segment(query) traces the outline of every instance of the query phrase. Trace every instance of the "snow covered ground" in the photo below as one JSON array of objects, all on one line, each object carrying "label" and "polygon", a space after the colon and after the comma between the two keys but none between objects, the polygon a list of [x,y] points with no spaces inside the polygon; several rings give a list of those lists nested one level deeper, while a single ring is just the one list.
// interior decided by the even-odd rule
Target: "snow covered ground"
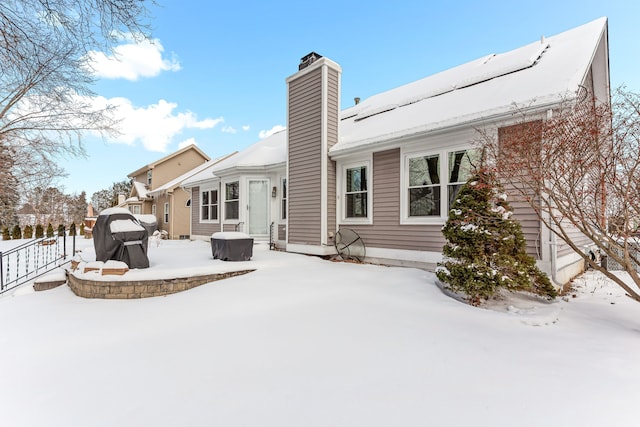
[{"label": "snow covered ground", "polygon": [[[624,296],[618,288],[590,272],[578,283],[574,297],[550,303],[523,296],[512,296],[483,308],[470,307],[444,294],[434,283],[434,275],[420,270],[329,262],[313,257],[270,251],[264,246],[255,247],[253,260],[242,264],[254,266],[258,271],[168,296],[137,300],[95,300],[78,298],[65,286],[36,294],[27,287],[0,299],[0,425],[8,426],[408,426],[638,426],[637,404],[640,397],[640,305]],[[227,268],[227,263],[212,260],[210,246],[206,242],[163,241],[160,246],[150,245],[151,272],[161,269],[197,270],[209,266]],[[91,257],[91,246],[82,255]]]}]

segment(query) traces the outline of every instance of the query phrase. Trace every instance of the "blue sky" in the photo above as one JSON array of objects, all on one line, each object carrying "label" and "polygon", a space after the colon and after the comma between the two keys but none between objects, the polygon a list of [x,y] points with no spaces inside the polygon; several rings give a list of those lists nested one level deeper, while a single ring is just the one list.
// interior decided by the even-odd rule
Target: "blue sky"
[{"label": "blue sky", "polygon": [[614,88],[622,84],[635,91],[640,91],[640,3],[628,1],[540,1],[530,2],[494,1],[476,2],[472,1],[442,2],[421,1],[369,2],[328,0],[323,2],[251,1],[230,2],[159,0],[160,5],[151,9],[154,44],[135,45],[125,37],[119,48],[119,62],[105,60],[107,52],[94,52],[99,80],[93,89],[99,97],[96,101],[120,105],[123,129],[120,136],[109,138],[85,137],[86,159],[65,158],[60,161],[70,175],[59,182],[62,190],[68,193],[87,192],[88,199],[95,192],[127,178],[127,174],[180,148],[183,144],[194,142],[212,158],[245,148],[260,139],[266,132],[286,125],[286,78],[296,72],[300,58],[312,50],[342,65],[342,108],[352,105],[354,96],[365,98],[491,53],[501,53],[605,16],[609,17],[609,38],[611,83]]}]

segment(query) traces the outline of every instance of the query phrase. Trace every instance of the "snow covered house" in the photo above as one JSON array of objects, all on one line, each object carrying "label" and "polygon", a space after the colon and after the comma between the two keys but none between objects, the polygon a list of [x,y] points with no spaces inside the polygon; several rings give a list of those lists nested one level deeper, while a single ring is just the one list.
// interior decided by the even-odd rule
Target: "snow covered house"
[{"label": "snow covered house", "polygon": [[200,168],[205,168],[212,159],[195,145],[189,145],[145,166],[127,175],[133,184],[129,197],[117,206],[129,209],[134,214],[150,214],[155,216],[159,229],[167,232],[171,239],[189,238],[190,222],[190,194],[180,186],[183,180],[198,172]]},{"label": "snow covered house", "polygon": [[[258,143],[239,154],[223,167],[222,163],[206,173],[202,180],[190,182],[192,193],[208,203],[208,209],[202,204],[192,211],[192,235],[208,237],[211,232],[239,228],[256,237],[266,237],[269,223],[277,224],[276,237],[287,251],[320,255],[334,254],[333,239],[337,230],[347,228],[355,230],[366,243],[368,261],[433,268],[441,260],[444,241],[441,230],[456,192],[469,176],[470,162],[475,154],[471,149],[480,129],[499,134],[516,122],[514,105],[533,119],[543,119],[554,109],[586,88],[601,102],[610,102],[607,18],[601,18],[555,36],[543,38],[506,53],[492,54],[363,100],[341,111],[341,66],[328,58],[312,53],[302,58],[296,73],[287,78],[287,130]],[[582,260],[568,246],[561,244],[524,204],[514,206],[528,242],[528,251],[557,283],[564,283],[583,268]],[[267,147],[274,156],[257,154]]]}]

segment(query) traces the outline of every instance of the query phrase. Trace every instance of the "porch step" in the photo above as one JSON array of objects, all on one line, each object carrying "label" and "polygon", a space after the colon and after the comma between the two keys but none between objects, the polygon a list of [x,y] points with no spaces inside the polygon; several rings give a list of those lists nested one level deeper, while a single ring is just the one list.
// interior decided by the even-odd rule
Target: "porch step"
[{"label": "porch step", "polygon": [[49,290],[67,283],[66,271],[55,271],[44,275],[36,279],[34,283],[33,287],[35,291],[40,291]]}]

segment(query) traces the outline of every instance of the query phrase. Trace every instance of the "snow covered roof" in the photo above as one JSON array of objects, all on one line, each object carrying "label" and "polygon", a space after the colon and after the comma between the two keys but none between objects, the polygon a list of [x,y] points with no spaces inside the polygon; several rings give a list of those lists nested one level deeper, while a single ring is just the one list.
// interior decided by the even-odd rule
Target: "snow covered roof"
[{"label": "snow covered roof", "polygon": [[212,168],[212,171],[216,176],[232,169],[236,170],[260,168],[271,168],[285,165],[286,161],[286,130],[282,130],[267,137],[250,146],[236,155],[219,163]]},{"label": "snow covered roof", "polygon": [[236,154],[238,152],[233,152],[233,153],[208,161],[199,165],[193,169],[181,175],[148,193],[151,196],[162,194],[168,191],[171,191],[179,186],[184,184],[184,181],[194,176],[224,160]]},{"label": "snow covered roof", "polygon": [[148,194],[148,188],[146,184],[134,180],[132,183],[135,194],[137,194],[139,199],[145,199],[149,197]]},{"label": "snow covered roof", "polygon": [[282,130],[272,135],[257,142],[236,154],[228,157],[217,163],[210,166],[182,182],[182,186],[187,187],[194,187],[205,181],[210,180],[221,175],[235,171],[242,171],[260,169],[268,169],[282,166],[283,168],[286,163],[286,130]]},{"label": "snow covered roof", "polygon": [[340,140],[331,150],[332,155],[346,154],[368,145],[416,134],[442,129],[513,112],[514,105],[533,107],[549,106],[574,95],[585,79],[600,39],[607,29],[607,18],[600,18],[579,27],[502,54],[492,54],[386,92],[375,95],[362,101],[358,104],[342,111],[340,126]]},{"label": "snow covered roof", "polygon": [[[606,34],[607,19],[603,17],[555,36],[544,38],[506,53],[491,54],[394,89],[372,96],[341,112],[340,119],[339,142],[329,150],[332,157],[347,154],[406,137],[512,114],[515,105],[531,108],[546,108],[573,96],[584,81],[601,37]],[[192,187],[218,176],[245,170],[266,169],[286,165],[286,129],[260,141],[233,156],[208,167],[182,182],[183,187]]]}]

